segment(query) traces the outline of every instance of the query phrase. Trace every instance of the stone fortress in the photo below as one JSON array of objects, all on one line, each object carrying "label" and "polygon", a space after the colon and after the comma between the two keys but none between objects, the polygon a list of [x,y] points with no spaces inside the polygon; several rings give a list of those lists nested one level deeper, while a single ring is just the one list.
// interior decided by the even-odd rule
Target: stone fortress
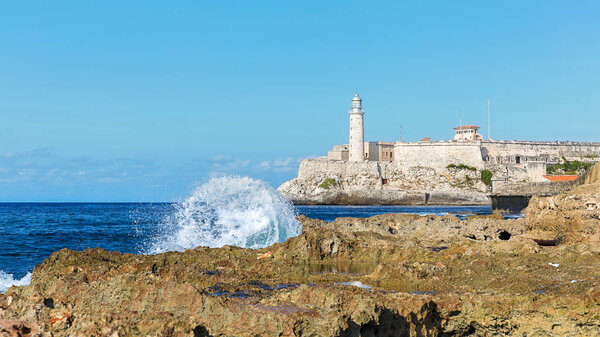
[{"label": "stone fortress", "polygon": [[[364,142],[364,114],[362,100],[357,93],[351,100],[349,138],[349,144],[334,145],[326,157],[303,160],[300,165],[298,177],[281,185],[279,191],[294,203],[303,204],[490,204],[489,195],[495,193],[513,193],[517,190],[531,190],[530,194],[550,194],[559,184],[552,184],[553,177],[546,174],[546,166],[560,163],[565,159],[569,161],[591,162],[600,161],[600,142],[564,142],[484,140],[477,125],[456,126],[453,139],[442,141],[433,141],[427,138],[417,142]],[[492,186],[486,185],[480,176],[484,170],[492,174]]]}]

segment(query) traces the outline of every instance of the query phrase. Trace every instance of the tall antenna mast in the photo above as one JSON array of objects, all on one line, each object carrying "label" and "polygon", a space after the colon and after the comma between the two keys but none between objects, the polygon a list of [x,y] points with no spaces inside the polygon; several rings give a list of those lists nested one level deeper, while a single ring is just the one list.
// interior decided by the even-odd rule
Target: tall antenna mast
[{"label": "tall antenna mast", "polygon": [[402,125],[400,125],[400,142],[403,142],[402,135]]},{"label": "tall antenna mast", "polygon": [[490,118],[490,100],[489,98],[487,102],[488,104],[488,140],[491,140],[491,135]]}]

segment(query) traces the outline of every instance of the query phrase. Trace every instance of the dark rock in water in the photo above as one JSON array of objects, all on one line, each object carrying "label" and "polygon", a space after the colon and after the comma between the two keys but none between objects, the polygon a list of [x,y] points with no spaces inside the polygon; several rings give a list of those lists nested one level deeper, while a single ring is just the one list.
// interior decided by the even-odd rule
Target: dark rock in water
[{"label": "dark rock in water", "polygon": [[[331,223],[302,217],[303,233],[282,243],[255,250],[227,246],[216,249],[200,247],[182,252],[171,252],[155,255],[134,255],[95,249],[78,252],[62,249],[34,268],[29,286],[13,287],[0,296],[0,326],[8,335],[29,336],[468,336],[535,335],[542,331],[549,336],[578,335],[597,336],[600,321],[600,231],[574,232],[526,219],[503,220],[501,216],[474,216],[464,220],[451,216],[422,216],[387,214],[364,219],[341,218]],[[314,272],[313,266],[370,266],[360,273]],[[556,248],[543,249],[531,237],[561,237],[565,242]],[[542,302],[538,293],[547,284],[560,285],[544,292]]]}]

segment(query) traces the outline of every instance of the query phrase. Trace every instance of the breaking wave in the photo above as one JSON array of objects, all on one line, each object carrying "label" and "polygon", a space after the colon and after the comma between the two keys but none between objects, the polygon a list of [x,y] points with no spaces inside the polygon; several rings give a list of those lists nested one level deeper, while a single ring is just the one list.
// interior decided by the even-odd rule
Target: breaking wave
[{"label": "breaking wave", "polygon": [[232,245],[247,248],[259,248],[268,246],[300,234],[302,228],[300,223],[296,220],[296,216],[293,206],[276,191],[265,183],[248,177],[230,176],[226,176],[211,179],[203,185],[197,187],[189,198],[181,204],[177,204],[174,214],[168,217],[159,229],[159,233],[152,239],[146,253],[153,254],[169,251],[181,251],[199,246],[220,247],[227,245]]},{"label": "breaking wave", "polygon": [[23,278],[19,279],[15,279],[13,274],[8,274],[3,271],[0,270],[0,293],[4,293],[6,290],[12,286],[22,286],[27,285],[30,283],[31,279],[31,273],[27,273]]}]

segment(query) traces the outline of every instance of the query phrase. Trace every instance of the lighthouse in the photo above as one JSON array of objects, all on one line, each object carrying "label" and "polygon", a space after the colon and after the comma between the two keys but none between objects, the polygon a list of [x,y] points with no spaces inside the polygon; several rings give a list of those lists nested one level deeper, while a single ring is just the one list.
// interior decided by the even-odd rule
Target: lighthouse
[{"label": "lighthouse", "polygon": [[352,104],[349,112],[350,118],[349,145],[349,161],[358,162],[364,161],[364,127],[363,118],[364,112],[362,109],[362,100],[357,93],[352,99]]}]

